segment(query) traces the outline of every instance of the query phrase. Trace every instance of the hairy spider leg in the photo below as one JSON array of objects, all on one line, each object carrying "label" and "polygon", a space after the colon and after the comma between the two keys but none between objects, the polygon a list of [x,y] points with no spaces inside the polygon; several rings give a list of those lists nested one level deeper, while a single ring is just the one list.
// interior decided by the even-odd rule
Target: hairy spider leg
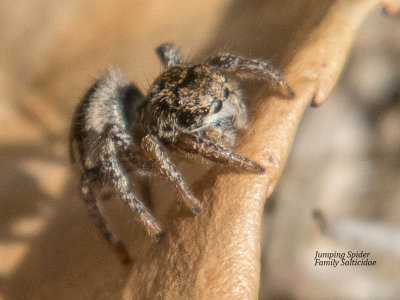
[{"label": "hairy spider leg", "polygon": [[184,59],[182,55],[179,50],[174,45],[170,43],[165,43],[160,46],[155,50],[162,63],[164,67],[165,68],[169,68],[175,65],[184,63]]},{"label": "hairy spider leg", "polygon": [[[150,212],[147,208],[131,191],[129,187],[129,177],[122,167],[118,159],[118,155],[119,151],[127,151],[128,148],[132,148],[133,143],[131,139],[130,135],[119,131],[115,125],[106,130],[106,133],[100,143],[100,158],[105,175],[114,189],[138,217],[141,222],[144,226],[148,234],[156,240],[159,240],[163,234],[159,226]],[[116,147],[117,144],[118,150]]]},{"label": "hairy spider leg", "polygon": [[282,95],[288,99],[293,99],[296,95],[285,81],[283,76],[279,70],[265,60],[259,60],[246,58],[229,54],[223,54],[212,58],[207,61],[205,65],[213,66],[228,72],[232,72],[237,76],[244,79],[261,80],[267,81],[273,88],[278,90]]},{"label": "hairy spider leg", "polygon": [[194,195],[193,196],[189,188],[186,183],[183,179],[180,173],[170,159],[167,154],[163,149],[163,147],[161,143],[156,137],[151,135],[148,135],[142,139],[142,148],[144,152],[147,157],[154,161],[155,165],[158,169],[166,178],[171,184],[173,184],[183,202],[188,206],[195,215],[198,215],[201,211],[201,204]]},{"label": "hairy spider leg", "polygon": [[130,262],[130,258],[128,253],[124,245],[118,237],[113,231],[110,227],[106,218],[98,201],[97,200],[93,190],[93,185],[98,179],[97,173],[92,170],[88,170],[82,174],[81,183],[81,190],[84,202],[87,208],[88,213],[91,218],[102,235],[117,255],[121,261],[121,262],[125,264]]},{"label": "hairy spider leg", "polygon": [[190,134],[184,133],[178,136],[176,141],[171,144],[172,147],[187,152],[201,155],[203,157],[212,161],[228,165],[232,167],[241,171],[261,174],[265,172],[265,169],[257,163],[244,156],[242,156],[234,152],[230,149],[217,144],[209,140],[203,139]]}]

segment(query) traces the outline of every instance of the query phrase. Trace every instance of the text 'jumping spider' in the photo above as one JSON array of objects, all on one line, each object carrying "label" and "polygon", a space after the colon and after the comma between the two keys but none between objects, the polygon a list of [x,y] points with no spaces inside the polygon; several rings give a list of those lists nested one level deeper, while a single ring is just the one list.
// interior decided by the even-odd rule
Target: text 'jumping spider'
[{"label": "text 'jumping spider'", "polygon": [[103,236],[124,263],[129,261],[128,252],[120,240],[111,229],[102,211],[95,190],[98,185],[108,185],[125,201],[141,222],[149,235],[157,240],[162,236],[162,231],[149,210],[139,198],[131,191],[128,171],[135,170],[146,173],[153,172],[160,172],[175,189],[179,197],[194,214],[200,214],[201,204],[194,195],[169,157],[168,152],[177,150],[198,155],[210,160],[240,171],[259,173],[265,172],[263,167],[245,157],[233,152],[237,131],[245,126],[247,119],[247,112],[241,91],[236,84],[228,75],[233,74],[240,78],[265,80],[287,98],[293,98],[294,94],[285,82],[281,73],[266,61],[250,59],[228,54],[223,54],[209,59],[203,64],[193,64],[186,62],[179,51],[172,44],[166,43],[157,48],[156,51],[165,69],[149,88],[148,94],[144,96],[134,84],[127,81],[119,71],[109,70],[90,88],[77,108],[73,120],[70,139],[71,162],[76,162],[80,169],[82,197],[90,215]]}]

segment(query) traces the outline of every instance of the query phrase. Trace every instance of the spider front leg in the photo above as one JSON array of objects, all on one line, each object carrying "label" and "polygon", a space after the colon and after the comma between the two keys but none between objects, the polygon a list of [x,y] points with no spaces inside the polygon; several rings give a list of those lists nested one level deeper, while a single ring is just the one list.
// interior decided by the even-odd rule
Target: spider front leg
[{"label": "spider front leg", "polygon": [[183,56],[181,54],[179,50],[180,49],[175,48],[173,44],[169,43],[164,43],[166,44],[163,44],[157,48],[156,49],[156,53],[159,57],[162,63],[165,68],[169,68],[177,64],[183,64],[184,62]]},{"label": "spider front leg", "polygon": [[130,259],[129,255],[125,247],[118,237],[112,230],[109,225],[96,197],[94,193],[93,186],[98,179],[98,167],[94,170],[88,170],[82,174],[81,183],[81,191],[83,196],[83,200],[87,208],[88,214],[93,220],[96,226],[99,230],[102,235],[120,259],[122,263],[129,263]]},{"label": "spider front leg", "polygon": [[236,169],[243,171],[260,174],[264,173],[265,169],[257,163],[251,160],[246,157],[233,152],[231,149],[224,147],[209,140],[204,139],[185,133],[178,136],[176,141],[169,145],[174,149],[178,149],[187,152],[191,153],[198,154],[209,160],[228,165]]},{"label": "spider front leg", "polygon": [[129,135],[122,132],[115,128],[110,128],[101,142],[100,147],[100,157],[106,178],[109,179],[110,183],[113,188],[128,205],[131,209],[139,218],[139,219],[144,226],[148,234],[158,241],[162,237],[162,232],[159,226],[150,212],[147,208],[131,191],[129,187],[130,184],[129,177],[121,165],[118,158],[118,154],[123,151],[127,151],[128,148],[132,148],[133,144]]},{"label": "spider front leg", "polygon": [[169,182],[173,184],[178,193],[180,197],[184,202],[191,210],[195,215],[199,214],[201,211],[201,203],[197,199],[191,192],[189,188],[179,172],[171,161],[168,156],[163,149],[161,142],[156,137],[151,135],[148,135],[142,139],[142,148],[146,156],[151,159],[162,174],[167,178]]},{"label": "spider front leg", "polygon": [[224,54],[211,58],[206,63],[207,65],[219,68],[226,72],[230,72],[234,73],[239,77],[246,79],[265,80],[269,82],[273,88],[277,89],[282,95],[288,99],[293,99],[296,95],[285,81],[283,76],[279,70],[273,66],[267,61],[246,58],[229,54]]}]

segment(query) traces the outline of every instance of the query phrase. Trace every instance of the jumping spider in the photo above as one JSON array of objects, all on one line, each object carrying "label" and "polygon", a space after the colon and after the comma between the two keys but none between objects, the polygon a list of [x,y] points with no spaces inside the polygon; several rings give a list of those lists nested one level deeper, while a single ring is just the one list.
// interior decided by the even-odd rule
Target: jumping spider
[{"label": "jumping spider", "polygon": [[286,98],[293,98],[294,94],[285,82],[281,73],[266,61],[250,59],[228,54],[223,54],[209,59],[203,64],[193,64],[186,62],[179,51],[172,44],[166,43],[157,48],[156,51],[165,69],[149,88],[148,93],[145,97],[134,84],[127,81],[119,71],[109,70],[90,88],[76,109],[72,124],[70,140],[71,162],[76,162],[80,170],[81,180],[81,193],[90,215],[103,236],[124,263],[129,261],[128,252],[120,240],[111,229],[102,211],[95,192],[98,183],[110,186],[129,206],[136,215],[150,236],[157,240],[161,237],[162,231],[149,210],[144,204],[131,190],[128,170],[135,170],[144,173],[159,172],[173,185],[179,197],[196,216],[201,210],[201,204],[193,194],[169,157],[168,151],[180,151],[199,155],[209,160],[227,165],[235,170],[256,173],[264,173],[263,167],[245,157],[233,152],[237,131],[245,126],[247,119],[246,110],[241,91],[233,80],[226,76],[231,73],[240,78],[266,80]]}]

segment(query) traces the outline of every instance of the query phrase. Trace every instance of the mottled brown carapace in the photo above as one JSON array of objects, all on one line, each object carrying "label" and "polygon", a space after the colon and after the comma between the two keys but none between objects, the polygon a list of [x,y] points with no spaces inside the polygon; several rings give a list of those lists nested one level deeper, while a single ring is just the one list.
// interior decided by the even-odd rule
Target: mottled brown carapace
[{"label": "mottled brown carapace", "polygon": [[295,95],[285,82],[281,73],[266,61],[245,58],[228,54],[224,54],[211,58],[202,64],[193,64],[186,62],[178,50],[171,44],[167,43],[160,46],[156,51],[165,69],[150,87],[146,97],[133,83],[128,82],[118,70],[109,70],[90,88],[76,109],[71,128],[70,145],[71,160],[78,165],[81,178],[81,192],[89,213],[101,233],[124,263],[130,260],[127,250],[112,230],[100,207],[98,187],[104,185],[111,187],[128,205],[143,225],[149,235],[158,241],[162,234],[161,229],[147,207],[131,190],[129,172],[133,170],[137,176],[150,176],[156,172],[161,173],[174,188],[182,202],[195,214],[201,213],[201,204],[186,183],[170,158],[168,152],[179,151],[199,155],[209,160],[222,164],[237,171],[260,173],[265,172],[263,167],[247,158],[236,153],[232,149],[235,143],[237,132],[245,126],[247,121],[247,114],[241,91],[231,75],[244,79],[266,80],[286,98],[291,98]]}]

